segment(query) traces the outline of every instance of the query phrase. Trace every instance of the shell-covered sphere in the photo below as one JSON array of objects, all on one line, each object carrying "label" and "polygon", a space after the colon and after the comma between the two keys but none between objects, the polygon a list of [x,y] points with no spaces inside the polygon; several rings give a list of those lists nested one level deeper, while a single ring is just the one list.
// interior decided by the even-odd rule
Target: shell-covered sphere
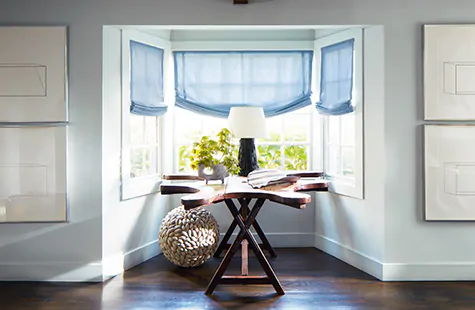
[{"label": "shell-covered sphere", "polygon": [[207,261],[215,252],[218,244],[219,236],[219,227],[217,222],[213,216],[209,211],[202,207],[189,210],[185,210],[182,205],[169,212],[162,221],[159,233],[159,244],[166,258],[172,263],[181,267],[196,267],[201,265]]}]

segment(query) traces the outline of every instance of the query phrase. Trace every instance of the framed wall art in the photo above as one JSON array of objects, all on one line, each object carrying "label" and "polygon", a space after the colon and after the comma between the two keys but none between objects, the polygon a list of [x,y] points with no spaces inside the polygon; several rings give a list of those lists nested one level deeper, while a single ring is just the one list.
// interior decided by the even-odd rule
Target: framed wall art
[{"label": "framed wall art", "polygon": [[0,186],[0,223],[23,222],[58,222],[67,221],[66,176],[67,126],[48,126],[11,127],[0,127]]},{"label": "framed wall art", "polygon": [[471,221],[475,220],[475,125],[425,125],[424,129],[425,133],[425,219],[431,221]]},{"label": "framed wall art", "polygon": [[475,75],[475,30],[475,25],[424,25],[424,32],[424,115],[425,120],[475,120]]},{"label": "framed wall art", "polygon": [[0,40],[1,44],[0,53],[0,122],[64,122],[68,121],[67,112],[67,27],[0,27]]}]

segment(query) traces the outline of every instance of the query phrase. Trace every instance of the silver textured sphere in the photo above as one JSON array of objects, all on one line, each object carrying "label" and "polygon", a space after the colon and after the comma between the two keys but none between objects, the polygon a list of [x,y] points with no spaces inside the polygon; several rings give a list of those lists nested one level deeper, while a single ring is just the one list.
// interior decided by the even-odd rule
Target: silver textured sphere
[{"label": "silver textured sphere", "polygon": [[203,207],[196,208],[191,210],[185,210],[182,205],[169,212],[162,221],[159,233],[159,244],[166,258],[172,263],[181,267],[196,267],[201,265],[207,261],[215,252],[218,244],[219,234],[219,227],[217,222],[211,213]]}]

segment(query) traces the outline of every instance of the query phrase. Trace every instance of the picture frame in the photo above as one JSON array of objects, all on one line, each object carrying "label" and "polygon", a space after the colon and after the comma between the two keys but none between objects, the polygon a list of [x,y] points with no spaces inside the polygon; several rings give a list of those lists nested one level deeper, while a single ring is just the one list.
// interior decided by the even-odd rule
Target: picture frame
[{"label": "picture frame", "polygon": [[450,125],[424,125],[425,169],[425,220],[430,221],[475,221],[475,125]]},{"label": "picture frame", "polygon": [[67,126],[59,125],[10,126],[1,125],[0,130],[0,172],[0,223],[31,222],[63,222],[68,221],[67,188]]},{"label": "picture frame", "polygon": [[475,84],[472,83],[475,78],[475,45],[471,44],[475,39],[475,25],[466,24],[468,25],[424,25],[424,120],[475,120]]},{"label": "picture frame", "polygon": [[1,26],[0,31],[0,40],[2,44],[0,51],[0,108],[2,112],[0,116],[0,123],[11,122],[15,123],[36,122],[68,122],[68,80],[67,67],[68,63],[67,52],[67,26],[53,26],[19,27]]}]

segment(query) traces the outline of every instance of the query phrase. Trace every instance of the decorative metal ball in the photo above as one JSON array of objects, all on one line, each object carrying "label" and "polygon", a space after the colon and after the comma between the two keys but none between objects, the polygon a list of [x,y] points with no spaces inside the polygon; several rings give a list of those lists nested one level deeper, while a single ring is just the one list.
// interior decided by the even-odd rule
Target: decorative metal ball
[{"label": "decorative metal ball", "polygon": [[219,234],[219,227],[217,222],[213,216],[209,211],[202,207],[189,210],[185,210],[182,205],[169,212],[162,221],[159,233],[159,244],[166,258],[172,263],[181,267],[196,267],[201,265],[207,261],[215,252],[218,244]]}]

